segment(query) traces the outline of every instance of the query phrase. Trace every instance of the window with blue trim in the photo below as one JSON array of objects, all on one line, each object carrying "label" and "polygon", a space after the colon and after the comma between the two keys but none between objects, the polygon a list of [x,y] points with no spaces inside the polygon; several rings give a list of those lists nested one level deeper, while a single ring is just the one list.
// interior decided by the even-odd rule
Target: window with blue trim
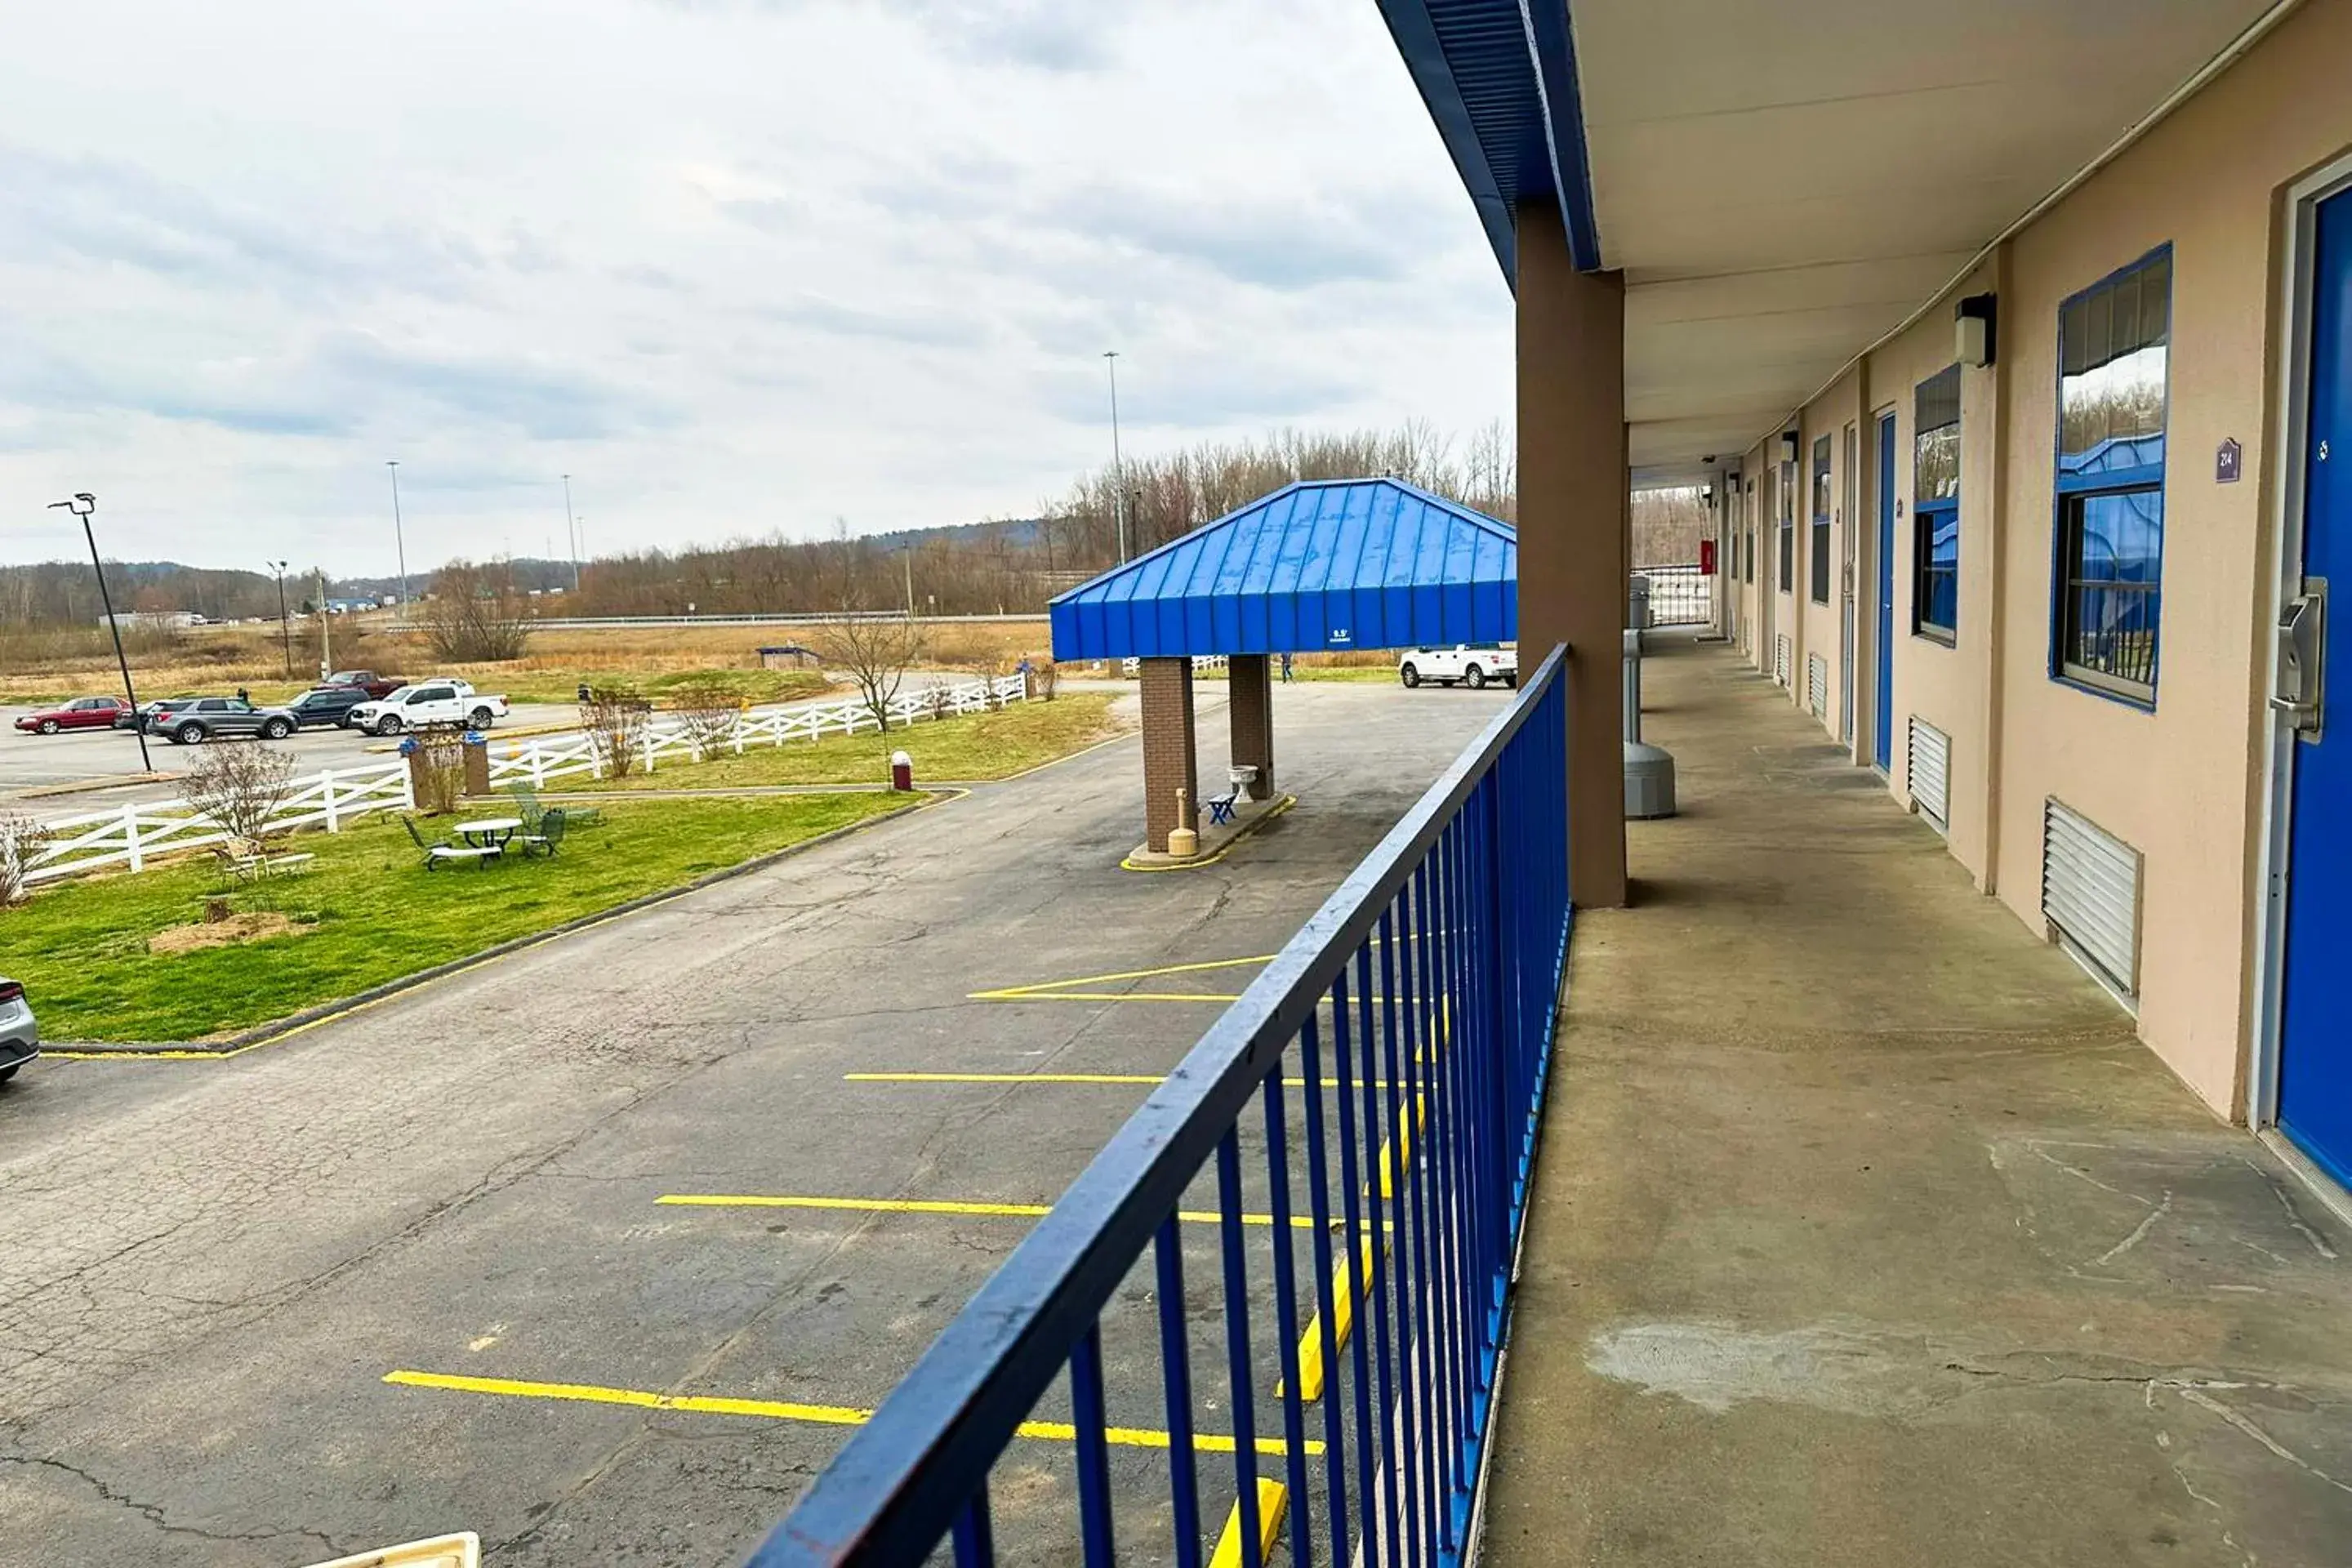
[{"label": "window with blue trim", "polygon": [[1959,543],[1960,370],[1956,364],[1918,384],[1915,392],[1915,468],[1913,492],[1913,633],[1948,644],[1956,641]]},{"label": "window with blue trim", "polygon": [[1811,596],[1814,603],[1825,605],[1829,602],[1832,513],[1832,437],[1825,434],[1817,438],[1812,447],[1811,523],[1810,566]]},{"label": "window with blue trim", "polygon": [[2166,249],[2107,279],[2061,306],[2053,672],[2061,678],[2137,700],[2154,701],[2157,679],[2160,608],[2171,256]]}]

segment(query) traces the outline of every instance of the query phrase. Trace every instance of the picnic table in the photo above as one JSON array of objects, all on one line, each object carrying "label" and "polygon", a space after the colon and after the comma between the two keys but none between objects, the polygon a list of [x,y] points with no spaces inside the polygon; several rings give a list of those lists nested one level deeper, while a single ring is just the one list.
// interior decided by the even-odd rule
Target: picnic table
[{"label": "picnic table", "polygon": [[498,817],[474,820],[455,825],[452,831],[468,845],[478,848],[501,852],[524,825],[520,817]]}]

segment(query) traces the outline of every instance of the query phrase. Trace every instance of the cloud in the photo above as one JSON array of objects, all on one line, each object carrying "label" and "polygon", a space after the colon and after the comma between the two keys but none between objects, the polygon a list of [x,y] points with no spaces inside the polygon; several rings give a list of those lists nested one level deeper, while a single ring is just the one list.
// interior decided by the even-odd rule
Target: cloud
[{"label": "cloud", "polygon": [[407,520],[410,563],[561,531],[562,472],[598,547],[641,547],[733,531],[824,532],[837,514],[877,531],[1025,512],[1108,456],[1101,352],[1115,347],[1132,450],[1322,422],[1478,427],[1511,400],[1510,300],[1376,8],[1358,0],[579,0],[560,29],[523,0],[254,0],[226,9],[116,1],[26,9],[0,63],[0,434],[11,481],[33,493],[103,492],[126,553],[326,556],[336,570],[390,569],[384,458],[424,496]]},{"label": "cloud", "polygon": [[[119,266],[204,289],[269,291],[306,298],[323,298],[372,289],[389,281],[447,290],[465,289],[491,261],[475,241],[418,226],[389,226],[340,230],[318,223],[316,215],[287,216],[221,202],[131,164],[93,157],[58,157],[0,142],[0,186],[12,192],[12,221],[0,227],[0,258],[22,261],[63,261]],[[516,242],[509,254],[525,267],[540,260],[527,242]]]},{"label": "cloud", "polygon": [[792,303],[760,308],[756,313],[769,321],[838,337],[875,339],[930,347],[969,347],[980,344],[988,335],[983,324],[971,315],[920,307],[885,310],[849,305],[814,295],[804,295]]}]

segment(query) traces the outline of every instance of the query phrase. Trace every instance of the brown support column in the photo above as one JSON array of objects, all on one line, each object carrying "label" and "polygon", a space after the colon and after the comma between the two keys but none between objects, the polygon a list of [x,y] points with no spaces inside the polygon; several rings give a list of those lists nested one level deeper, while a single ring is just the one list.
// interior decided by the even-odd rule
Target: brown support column
[{"label": "brown support column", "polygon": [[[1178,826],[1195,827],[1200,802],[1195,757],[1192,668],[1189,658],[1150,658],[1140,660],[1140,696],[1146,807],[1147,849],[1165,854],[1170,832]],[[1191,816],[1180,821],[1176,795],[1183,790]]]},{"label": "brown support column", "polygon": [[1270,660],[1266,655],[1233,655],[1229,660],[1231,762],[1236,765],[1255,765],[1258,775],[1246,791],[1251,800],[1266,800],[1274,795],[1274,763]]},{"label": "brown support column", "polygon": [[1627,614],[1630,497],[1624,413],[1623,282],[1619,273],[1583,274],[1574,269],[1557,208],[1531,204],[1520,207],[1517,220],[1519,646],[1529,670],[1556,643],[1569,644],[1570,879],[1573,900],[1582,907],[1614,907],[1626,902],[1622,673],[1622,636]]}]

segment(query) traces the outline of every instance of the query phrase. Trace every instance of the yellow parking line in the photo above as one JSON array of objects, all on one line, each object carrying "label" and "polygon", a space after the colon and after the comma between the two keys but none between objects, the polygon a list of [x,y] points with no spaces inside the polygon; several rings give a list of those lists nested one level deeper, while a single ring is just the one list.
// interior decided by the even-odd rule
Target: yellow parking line
[{"label": "yellow parking line", "polygon": [[[872,1419],[870,1408],[720,1396],[672,1394],[594,1384],[563,1384],[447,1374],[403,1369],[387,1373],[381,1381],[393,1385],[550,1401],[600,1404],[647,1409],[749,1416],[817,1425],[856,1426]],[[1165,1450],[1171,1446],[1171,1435],[1160,1429],[1111,1427],[1105,1436],[1113,1446]],[[1072,1424],[1033,1420],[1021,1423],[1015,1436],[1034,1440],[1074,1442],[1077,1434]],[[1234,1453],[1239,1446],[1232,1436],[1194,1434],[1195,1452]],[[1284,1439],[1260,1437],[1253,1445],[1259,1454],[1286,1457],[1289,1450]],[[1303,1442],[1301,1453],[1313,1458],[1326,1451],[1318,1439]]]},{"label": "yellow parking line", "polygon": [[[992,1203],[945,1200],[876,1199],[803,1195],[743,1194],[665,1194],[656,1199],[657,1205],[676,1206],[778,1208],[870,1213],[1041,1219],[1052,1211],[1049,1205]],[[1214,1211],[1178,1211],[1176,1217],[1185,1223],[1210,1225],[1221,1223],[1222,1215]],[[1271,1226],[1275,1222],[1272,1214],[1244,1212],[1240,1217],[1244,1226]],[[1293,1228],[1313,1229],[1311,1217],[1294,1215],[1289,1222]]]}]

